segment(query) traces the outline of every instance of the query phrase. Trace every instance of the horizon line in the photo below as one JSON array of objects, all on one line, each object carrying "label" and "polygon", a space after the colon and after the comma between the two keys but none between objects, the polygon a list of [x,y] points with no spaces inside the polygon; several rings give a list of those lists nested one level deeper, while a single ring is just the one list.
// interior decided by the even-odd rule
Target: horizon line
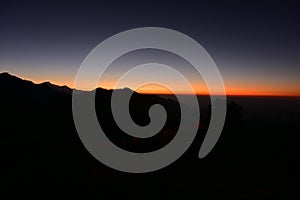
[{"label": "horizon line", "polygon": [[[99,86],[91,90],[77,89],[73,87],[71,87],[65,84],[60,84],[54,83],[48,80],[40,82],[24,78],[14,74],[15,73],[10,73],[6,71],[2,71],[4,72],[0,72],[0,74],[4,74],[6,73],[10,75],[25,81],[29,81],[35,84],[50,83],[57,86],[62,87],[67,87],[73,90],[83,91],[87,92],[92,91],[97,89],[114,90],[122,89],[127,88],[131,90],[140,94],[153,95],[192,95],[194,94],[186,93],[178,93],[180,92],[174,93],[152,92],[146,91],[148,90],[142,91],[133,90],[129,87],[117,88],[107,88]],[[234,96],[253,97],[291,97],[300,98],[300,94],[295,95],[291,94],[275,94],[256,92],[258,93],[230,93],[226,92],[225,96],[231,97]],[[197,97],[198,96],[223,96],[223,94],[219,94],[201,93],[195,93]]]}]

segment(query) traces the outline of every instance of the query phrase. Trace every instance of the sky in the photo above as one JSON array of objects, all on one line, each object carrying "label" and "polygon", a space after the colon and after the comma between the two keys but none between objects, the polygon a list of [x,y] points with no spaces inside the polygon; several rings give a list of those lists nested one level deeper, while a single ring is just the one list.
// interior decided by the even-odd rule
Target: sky
[{"label": "sky", "polygon": [[[8,72],[23,78],[39,83],[45,81],[49,81],[55,84],[73,87],[74,79],[82,62],[89,52],[101,42],[111,36],[125,30],[141,27],[162,27],[177,30],[191,37],[201,44],[212,57],[223,77],[227,95],[279,95],[300,96],[300,4],[296,1],[194,1],[119,1],[12,1],[1,1],[0,6],[0,72]],[[156,60],[168,63],[175,68],[188,71],[187,76],[197,93],[207,93],[206,87],[201,77],[194,77],[190,64],[169,53],[156,50],[144,50],[131,53],[117,60],[111,70],[105,75],[104,80],[99,86],[106,88],[113,88],[118,75],[134,63],[139,63]],[[164,89],[151,85],[139,91],[151,93],[167,92]],[[130,87],[134,85],[138,79],[143,79],[143,74],[129,79],[123,86]],[[185,93],[180,88],[180,83],[176,83],[176,77],[173,82],[180,93]]]}]

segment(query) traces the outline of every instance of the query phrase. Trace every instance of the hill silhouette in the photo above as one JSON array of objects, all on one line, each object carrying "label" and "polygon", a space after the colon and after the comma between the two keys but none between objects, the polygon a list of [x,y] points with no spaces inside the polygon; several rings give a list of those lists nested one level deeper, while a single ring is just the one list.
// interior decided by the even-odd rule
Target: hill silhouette
[{"label": "hill silhouette", "polygon": [[[229,99],[227,116],[224,128],[220,139],[213,151],[205,158],[200,160],[197,155],[208,126],[210,115],[210,105],[205,97],[199,97],[199,103],[206,106],[201,111],[201,119],[197,136],[192,145],[184,155],[174,163],[167,167],[154,173],[140,174],[129,174],[116,171],[105,166],[93,158],[85,148],[78,137],[73,121],[72,112],[72,89],[65,86],[57,86],[48,82],[37,84],[6,73],[0,73],[1,109],[1,169],[0,173],[3,191],[15,191],[21,188],[33,188],[41,190],[56,192],[62,189],[66,191],[66,186],[72,186],[72,192],[81,193],[92,192],[100,197],[105,194],[114,196],[118,193],[123,197],[135,197],[146,196],[150,198],[165,198],[182,196],[187,197],[198,196],[204,198],[220,198],[228,197],[238,199],[287,197],[287,193],[292,195],[296,186],[292,184],[292,180],[296,179],[294,163],[299,162],[299,125],[297,115],[293,116],[293,120],[282,120],[282,114],[277,118],[272,119],[260,116],[270,113],[270,110],[261,110],[258,103],[263,99],[237,97]],[[122,148],[134,152],[149,152],[160,148],[170,142],[175,135],[180,121],[180,110],[179,105],[174,96],[145,95],[134,92],[129,105],[131,117],[138,125],[145,125],[149,123],[148,109],[152,104],[160,104],[164,106],[168,114],[167,122],[161,131],[155,136],[145,139],[135,138],[121,131],[113,119],[110,107],[112,91],[97,87],[95,99],[98,120],[109,139]],[[275,108],[287,101],[292,105],[298,105],[298,99],[291,99],[285,100],[273,98],[263,100],[274,104]],[[129,88],[115,90],[117,92],[128,92]],[[286,115],[287,111],[283,112],[277,111]]]}]

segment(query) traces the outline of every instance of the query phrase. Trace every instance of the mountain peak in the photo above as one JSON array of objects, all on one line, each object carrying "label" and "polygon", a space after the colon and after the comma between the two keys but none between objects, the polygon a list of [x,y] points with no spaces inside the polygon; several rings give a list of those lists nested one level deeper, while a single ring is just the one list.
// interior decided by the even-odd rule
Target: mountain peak
[{"label": "mountain peak", "polygon": [[1,72],[0,75],[0,77],[10,77],[19,78],[7,72]]},{"label": "mountain peak", "polygon": [[53,85],[51,82],[47,81],[46,82],[42,82],[41,85]]},{"label": "mountain peak", "polygon": [[20,90],[25,87],[27,88],[29,87],[33,88],[37,88],[42,87],[47,88],[53,91],[62,92],[70,94],[72,93],[72,89],[66,86],[60,86],[53,84],[52,83],[48,81],[38,84],[33,83],[33,82],[28,80],[22,79],[7,72],[4,72],[0,73],[0,79],[1,87],[11,88],[17,88]]},{"label": "mountain peak", "polygon": [[19,82],[23,81],[29,83],[29,84],[33,84],[33,82],[31,81],[22,79],[18,77],[7,72],[1,72],[0,75],[0,80],[5,82],[8,83]]},{"label": "mountain peak", "polygon": [[6,76],[7,75],[12,76],[7,72],[1,72],[0,75],[5,75]]}]

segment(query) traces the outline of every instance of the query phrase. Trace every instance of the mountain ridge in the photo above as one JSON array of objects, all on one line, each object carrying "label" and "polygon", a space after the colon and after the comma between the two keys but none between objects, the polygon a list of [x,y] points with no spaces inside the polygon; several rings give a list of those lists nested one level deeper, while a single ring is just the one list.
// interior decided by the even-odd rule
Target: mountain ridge
[{"label": "mountain ridge", "polygon": [[[13,81],[21,83],[22,82],[28,85],[29,86],[36,86],[43,87],[54,90],[67,93],[71,95],[73,91],[85,92],[89,92],[91,91],[80,90],[79,90],[75,88],[71,88],[65,85],[60,86],[50,82],[51,81],[46,81],[39,83],[34,83],[33,81],[26,79],[24,79],[16,75],[14,75],[8,72],[1,72],[0,75],[0,84],[8,84],[3,81],[7,81],[11,82]],[[92,90],[92,91],[97,90],[108,91],[112,91],[114,90],[119,91],[123,90],[124,91],[128,90],[133,92],[136,93],[138,93],[127,87],[114,89],[107,89],[100,87],[98,87]]]}]

